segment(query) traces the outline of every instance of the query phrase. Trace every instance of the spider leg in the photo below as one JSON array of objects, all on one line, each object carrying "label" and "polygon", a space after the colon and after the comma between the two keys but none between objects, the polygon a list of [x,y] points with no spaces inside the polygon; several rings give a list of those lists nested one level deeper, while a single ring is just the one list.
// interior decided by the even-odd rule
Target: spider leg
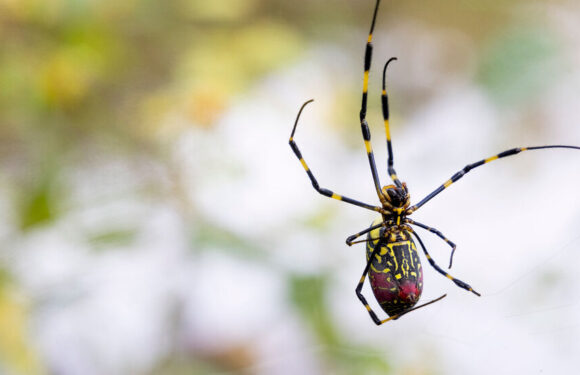
[{"label": "spider leg", "polygon": [[428,252],[420,238],[414,230],[412,230],[413,235],[416,237],[420,244],[427,259],[433,268],[434,268],[440,273],[452,281],[458,286],[479,296],[481,295],[474,290],[471,286],[464,282],[460,280],[455,278],[449,274],[439,267],[431,257]]},{"label": "spider leg", "polygon": [[380,0],[377,0],[374,11],[371,26],[366,45],[364,59],[363,87],[361,109],[359,114],[362,134],[368,159],[376,191],[379,198],[382,196],[381,189],[381,185],[378,174],[371,142],[371,133],[366,119],[368,91],[369,71],[371,66],[372,56],[372,37],[376,21],[376,18],[380,2]]},{"label": "spider leg", "polygon": [[375,206],[341,195],[337,194],[332,191],[320,186],[314,175],[305,161],[294,139],[294,135],[296,130],[299,118],[302,111],[306,105],[314,100],[309,100],[302,105],[296,119],[289,141],[290,146],[302,165],[307,174],[310,179],[313,186],[316,191],[325,196],[342,201],[377,212],[383,213],[384,211],[381,207]]},{"label": "spider leg", "polygon": [[357,296],[361,302],[365,307],[369,313],[370,317],[377,326],[385,323],[392,320],[395,320],[406,314],[410,312],[431,304],[436,302],[446,297],[446,294],[439,297],[435,299],[423,304],[409,309],[395,315],[389,317],[383,320],[380,320],[370,306],[362,293],[362,289],[365,280],[370,268],[371,263],[380,247],[376,247],[373,251],[367,262],[366,266],[364,270],[361,278],[355,290]]},{"label": "spider leg", "polygon": [[359,232],[350,236],[346,239],[346,243],[349,247],[350,246],[352,245],[354,240],[359,237],[375,229],[385,226],[389,225],[388,224],[387,222],[381,222],[378,224],[374,225]]},{"label": "spider leg", "polygon": [[542,146],[524,147],[513,148],[490,157],[467,165],[462,169],[456,173],[449,179],[430,193],[418,203],[412,206],[407,209],[407,214],[410,214],[418,209],[441,192],[457,181],[470,171],[478,167],[498,159],[517,154],[524,151],[544,149],[555,148],[575,149],[580,150],[580,147],[568,145],[546,145]]},{"label": "spider leg", "polygon": [[448,269],[449,268],[451,268],[453,259],[454,253],[456,249],[456,244],[451,241],[444,236],[440,231],[435,228],[427,226],[427,225],[420,223],[410,219],[406,218],[405,222],[409,224],[416,225],[435,234],[447,243],[452,249],[450,257],[450,261]]},{"label": "spider leg", "polygon": [[387,67],[391,61],[397,60],[397,57],[391,57],[385,64],[383,69],[382,90],[381,100],[382,104],[382,110],[387,143],[388,157],[388,172],[390,177],[398,188],[402,187],[402,184],[398,178],[396,172],[394,168],[394,157],[392,147],[391,135],[390,134],[389,117],[388,96],[387,96],[385,80],[386,72]]}]

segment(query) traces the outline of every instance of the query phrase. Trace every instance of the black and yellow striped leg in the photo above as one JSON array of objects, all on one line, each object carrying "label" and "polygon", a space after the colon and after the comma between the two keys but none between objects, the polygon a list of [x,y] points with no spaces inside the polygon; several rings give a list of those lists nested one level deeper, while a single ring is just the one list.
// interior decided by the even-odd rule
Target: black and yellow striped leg
[{"label": "black and yellow striped leg", "polygon": [[431,257],[427,250],[422,241],[414,230],[412,232],[419,242],[427,259],[433,268],[434,268],[440,273],[455,283],[459,287],[471,292],[480,297],[480,294],[474,290],[471,286],[464,282],[460,280],[455,278],[449,274],[439,267]]},{"label": "black and yellow striped leg", "polygon": [[362,134],[369,163],[376,191],[379,198],[380,199],[382,195],[381,190],[381,185],[378,174],[371,144],[371,136],[369,127],[366,118],[368,91],[369,71],[371,66],[372,56],[372,36],[375,24],[380,1],[381,0],[377,0],[375,7],[371,26],[365,50],[364,63],[363,89],[362,100],[360,114],[359,113]]},{"label": "black and yellow striped leg", "polygon": [[381,0],[377,0],[375,6],[371,26],[366,45],[364,59],[364,66],[363,89],[362,100],[360,114],[359,114],[361,123],[366,118],[368,91],[369,71],[371,66],[372,54],[372,38],[379,6]]},{"label": "black and yellow striped leg", "polygon": [[293,139],[301,113],[306,105],[314,100],[310,100],[305,102],[300,109],[295,122],[289,141],[290,146],[302,165],[307,174],[310,179],[312,184],[316,191],[325,196],[359,206],[376,212],[385,213],[385,210],[380,207],[372,205],[349,198],[345,196],[339,195],[325,188],[319,186],[319,184],[303,158],[301,153],[297,145]]},{"label": "black and yellow striped leg", "polygon": [[408,218],[405,218],[405,222],[409,224],[415,225],[427,230],[435,234],[440,238],[446,242],[452,249],[450,257],[450,261],[448,269],[449,268],[451,268],[453,259],[454,253],[456,249],[456,244],[451,241],[444,236],[440,231],[435,228],[427,226],[427,225],[417,222]]},{"label": "black and yellow striped leg", "polygon": [[368,260],[362,276],[355,290],[357,296],[361,302],[365,307],[369,313],[370,317],[377,326],[385,323],[392,320],[395,320],[408,313],[431,304],[437,302],[446,297],[446,294],[443,295],[435,299],[423,304],[404,311],[398,314],[389,317],[383,320],[380,320],[370,306],[362,293],[362,288],[366,279],[371,263],[380,247],[376,247]]},{"label": "black and yellow striped leg", "polygon": [[[346,244],[349,246],[357,242],[353,242],[355,239],[373,230],[381,227],[385,227],[392,226],[394,223],[391,221],[387,222],[382,222],[376,225],[370,227],[353,235],[349,236],[346,240]],[[365,242],[367,241],[362,241]]]},{"label": "black and yellow striped leg", "polygon": [[358,298],[368,311],[371,318],[376,325],[381,325],[389,321],[398,319],[402,316],[410,312],[431,304],[443,299],[447,295],[443,295],[440,297],[423,304],[410,309],[404,311],[400,313],[389,317],[383,320],[379,319],[366,300],[366,299],[362,293],[362,288],[367,275],[370,268],[371,263],[380,247],[376,247],[371,255],[363,272],[363,274],[355,290]]},{"label": "black and yellow striped leg", "polygon": [[544,146],[538,146],[518,148],[513,148],[502,152],[489,158],[483,159],[474,163],[466,165],[463,169],[454,174],[453,176],[416,204],[407,209],[406,213],[410,214],[415,211],[427,202],[461,178],[470,171],[480,166],[501,158],[518,154],[524,151],[557,148],[573,149],[580,150],[580,147],[568,145],[546,145]]},{"label": "black and yellow striped leg", "polygon": [[396,172],[394,168],[394,154],[393,154],[391,138],[389,122],[389,113],[388,98],[386,90],[386,71],[387,67],[391,61],[397,60],[397,57],[391,57],[385,64],[383,69],[382,92],[381,100],[382,104],[382,110],[387,143],[388,157],[388,172],[390,177],[398,188],[403,186],[397,176]]},{"label": "black and yellow striped leg", "polygon": [[357,296],[361,302],[365,307],[369,313],[371,318],[376,325],[380,325],[384,323],[389,320],[396,319],[393,317],[381,321],[377,316],[368,303],[366,299],[362,293],[362,288],[367,275],[370,268],[371,263],[378,251],[380,247],[378,245],[373,251],[367,262],[366,266],[364,270],[361,278],[355,290]]}]

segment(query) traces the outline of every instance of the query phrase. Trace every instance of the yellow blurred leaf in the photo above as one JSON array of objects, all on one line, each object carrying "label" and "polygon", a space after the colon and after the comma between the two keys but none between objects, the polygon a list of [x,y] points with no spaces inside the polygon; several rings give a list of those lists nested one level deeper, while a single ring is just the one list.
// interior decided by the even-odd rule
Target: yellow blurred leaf
[{"label": "yellow blurred leaf", "polygon": [[263,21],[228,32],[213,33],[199,42],[192,45],[192,49],[185,55],[176,80],[182,85],[187,85],[186,104],[186,115],[194,122],[201,125],[211,125],[225,108],[232,97],[244,89],[259,76],[265,74],[279,66],[288,63],[292,57],[297,55],[302,44],[296,32],[285,26],[268,21]]},{"label": "yellow blurred leaf", "polygon": [[48,60],[44,65],[40,75],[40,87],[44,97],[48,104],[64,107],[73,106],[83,99],[87,94],[96,78],[98,71],[99,58],[97,53],[81,45],[82,46],[67,46],[56,51]]},{"label": "yellow blurred leaf", "polygon": [[244,18],[250,14],[255,9],[258,4],[256,0],[215,0],[211,1],[201,0],[178,0],[177,5],[184,14],[189,15],[193,18],[200,20],[213,21],[229,21]]},{"label": "yellow blurred leaf", "polygon": [[6,286],[0,286],[0,360],[8,369],[19,374],[28,375],[43,374],[41,366],[36,354],[30,345],[27,335],[28,313],[24,304],[17,294],[8,290]]}]

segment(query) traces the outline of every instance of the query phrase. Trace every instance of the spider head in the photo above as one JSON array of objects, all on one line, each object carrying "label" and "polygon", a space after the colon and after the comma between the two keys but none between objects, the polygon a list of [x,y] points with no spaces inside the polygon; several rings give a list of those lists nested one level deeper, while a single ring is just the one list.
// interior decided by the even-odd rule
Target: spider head
[{"label": "spider head", "polygon": [[384,206],[388,208],[407,208],[410,204],[410,196],[407,188],[406,183],[402,183],[401,188],[394,185],[383,186],[382,190],[382,194],[381,201]]}]

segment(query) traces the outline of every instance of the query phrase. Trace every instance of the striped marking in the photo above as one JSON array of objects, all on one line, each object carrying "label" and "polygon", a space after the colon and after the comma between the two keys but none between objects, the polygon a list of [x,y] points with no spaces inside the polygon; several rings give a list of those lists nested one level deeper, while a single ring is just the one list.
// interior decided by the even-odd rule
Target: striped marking
[{"label": "striped marking", "polygon": [[368,90],[369,71],[365,70],[364,74],[363,83],[363,93],[367,93],[368,91]]},{"label": "striped marking", "polygon": [[495,160],[499,158],[499,157],[500,156],[496,155],[494,156],[493,156],[484,160],[484,163],[488,163]]},{"label": "striped marking", "polygon": [[[373,244],[377,244],[379,240],[380,232],[380,227],[371,231],[369,235],[370,235],[370,238],[374,238],[373,243]],[[381,218],[377,218],[372,224],[371,226],[373,226],[378,224],[383,221],[382,220]]]},{"label": "striped marking", "polygon": [[406,218],[405,223],[410,224],[416,225],[430,232],[435,234],[440,238],[446,242],[452,249],[450,259],[449,268],[453,267],[452,266],[452,262],[455,250],[456,250],[456,245],[451,241],[447,238],[438,230],[437,229],[415,221],[410,219]]},{"label": "striped marking", "polygon": [[467,165],[462,169],[456,173],[446,182],[427,195],[427,196],[411,207],[407,210],[407,214],[414,212],[419,208],[439,194],[442,191],[450,185],[460,179],[466,174],[472,170],[486,164],[501,158],[519,154],[521,152],[530,150],[551,149],[559,148],[562,149],[571,149],[580,150],[580,146],[564,145],[545,145],[542,146],[518,147],[506,150],[495,155]]},{"label": "striped marking", "polygon": [[333,193],[331,197],[331,198],[339,200],[342,200],[342,196],[338,195],[334,193]]},{"label": "striped marking", "polygon": [[371,263],[371,265],[370,267],[373,272],[378,273],[384,273],[389,274],[391,273],[391,269],[387,268],[381,271],[379,270]]},{"label": "striped marking", "polygon": [[389,142],[391,142],[391,138],[389,122],[388,120],[384,120],[385,130],[388,143]]},{"label": "striped marking", "polygon": [[414,230],[413,233],[419,242],[422,248],[423,252],[429,261],[430,265],[438,272],[446,277],[455,283],[458,287],[462,288],[479,296],[481,295],[472,289],[472,287],[466,283],[458,279],[456,279],[441,269],[431,258],[423,242]]},{"label": "striped marking", "polygon": [[302,159],[301,157],[300,162],[305,170],[306,171],[308,172],[309,170],[309,168],[307,164],[303,158]]},{"label": "striped marking", "polygon": [[365,140],[364,142],[367,153],[368,154],[369,154],[373,153],[372,148],[370,141],[371,140]]}]

